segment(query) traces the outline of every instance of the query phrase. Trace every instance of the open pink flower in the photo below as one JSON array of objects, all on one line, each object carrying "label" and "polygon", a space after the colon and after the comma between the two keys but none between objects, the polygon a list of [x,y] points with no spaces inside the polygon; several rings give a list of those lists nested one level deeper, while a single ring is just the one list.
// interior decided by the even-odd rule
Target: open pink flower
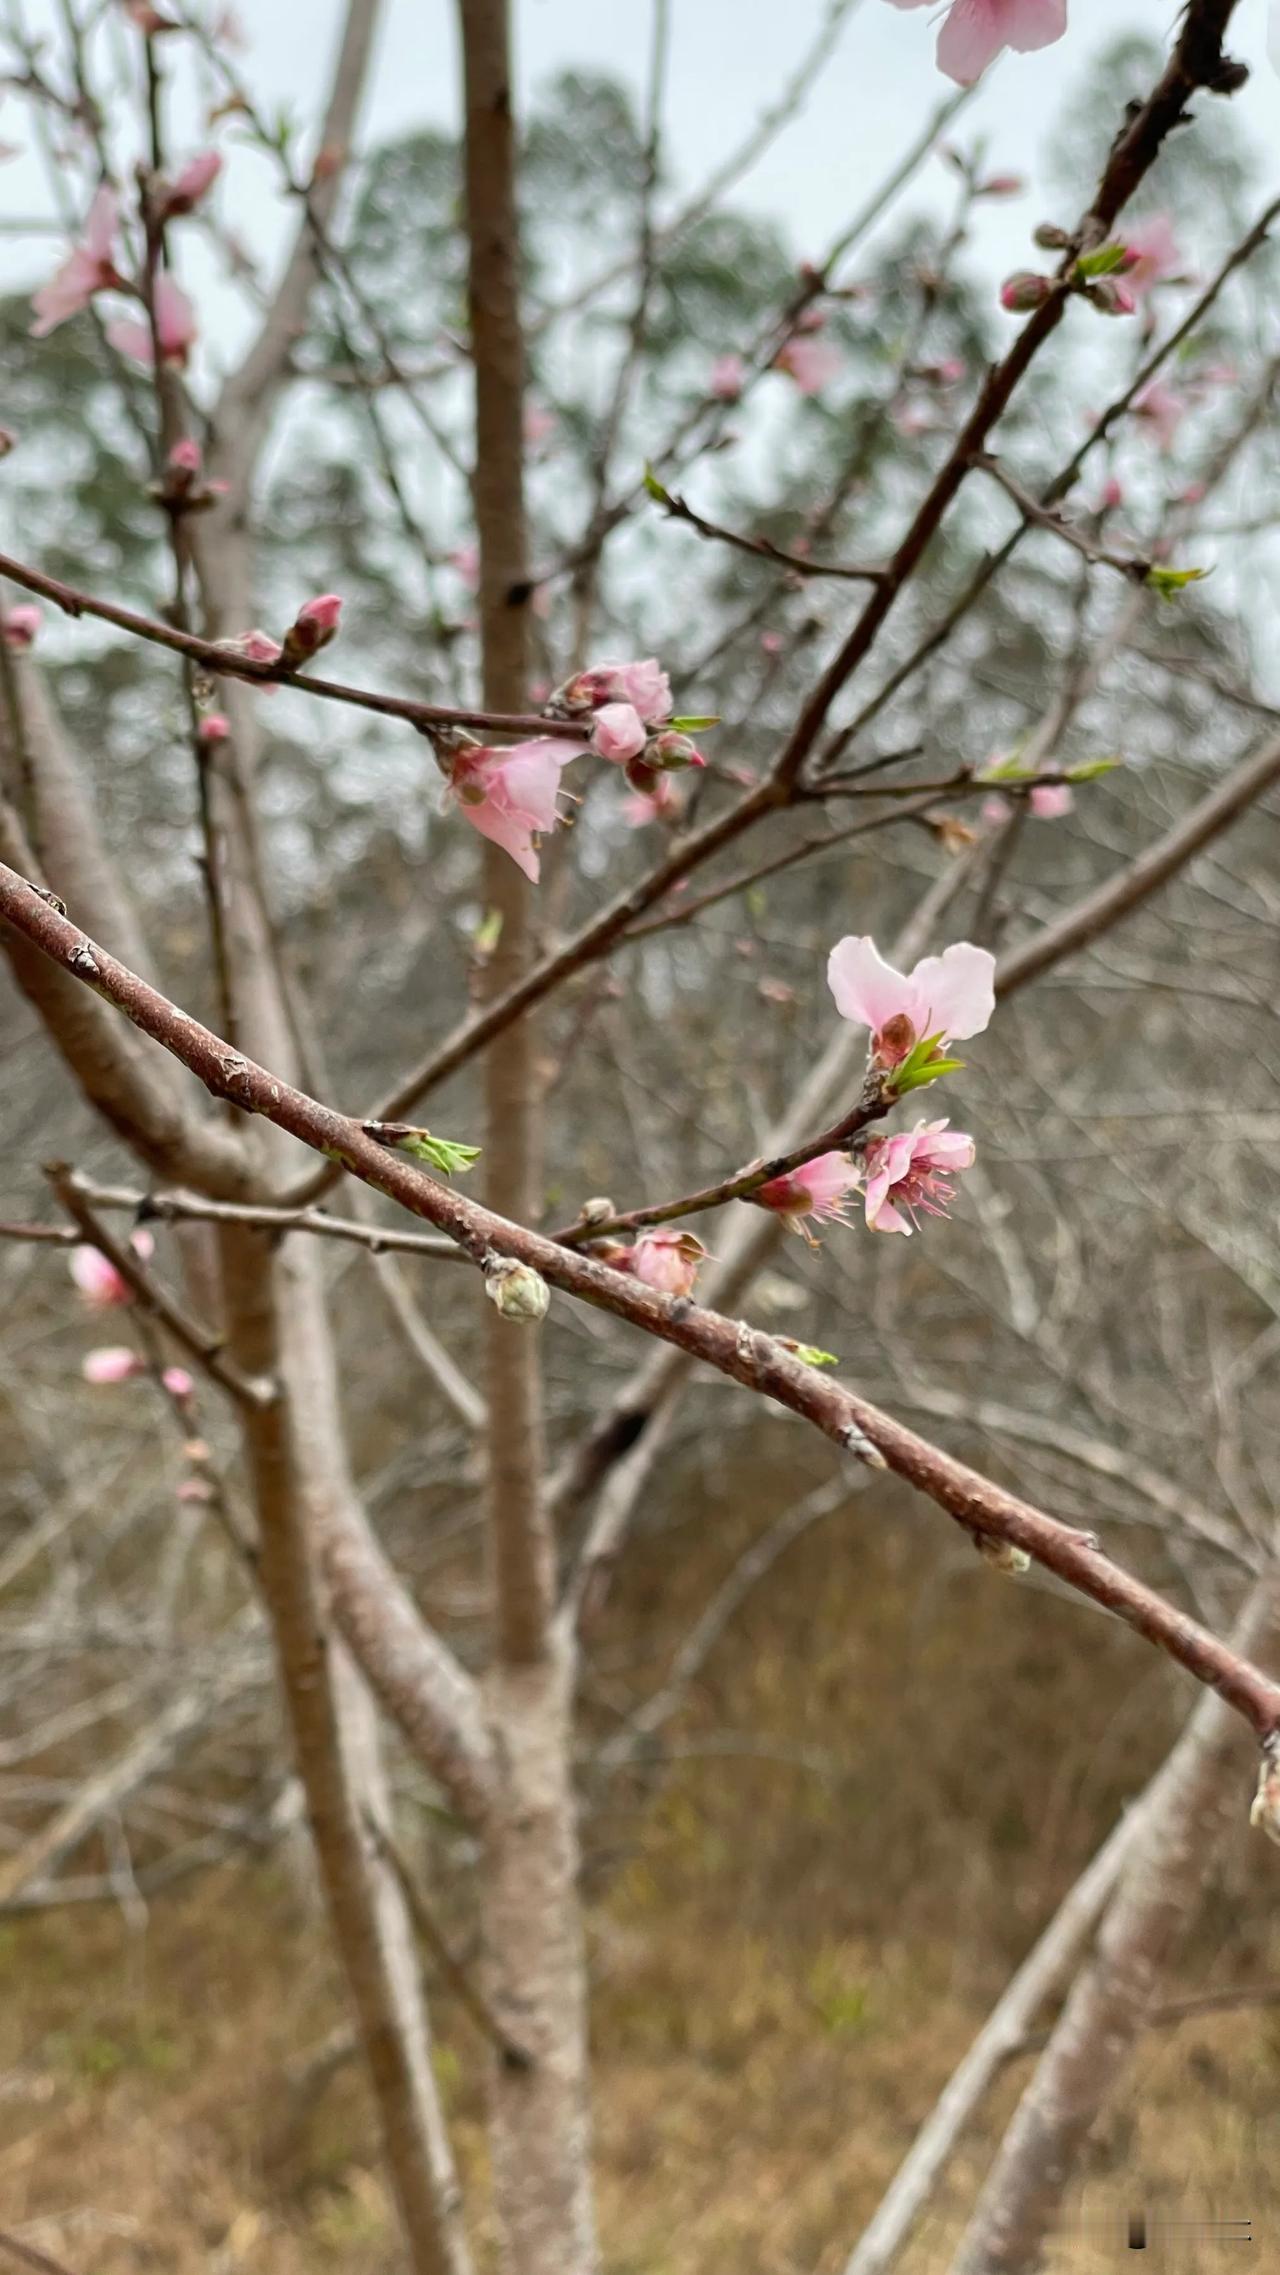
[{"label": "open pink flower", "polygon": [[1161,212],[1147,218],[1122,225],[1122,240],[1130,257],[1130,263],[1123,272],[1125,281],[1131,291],[1141,297],[1161,281],[1181,273],[1185,265],[1172,220],[1168,214]]},{"label": "open pink flower", "polygon": [[467,748],[454,756],[448,792],[473,828],[508,853],[532,883],[539,881],[540,865],[534,839],[553,830],[558,820],[557,797],[562,769],[583,753],[581,743],[547,736],[505,748]]},{"label": "open pink flower", "polygon": [[953,1177],[973,1164],[975,1151],[973,1140],[965,1133],[950,1131],[945,1120],[920,1123],[911,1131],[870,1140],[864,1154],[864,1206],[867,1225],[873,1230],[911,1234],[915,1213],[944,1217],[951,1202]]},{"label": "open pink flower", "polygon": [[[183,366],[197,335],[195,311],[189,297],[167,272],[157,276],[154,292],[156,336],[162,361]],[[154,345],[150,325],[141,319],[121,318],[106,325],[107,341],[119,352],[149,366],[154,360]]]},{"label": "open pink flower", "polygon": [[[961,85],[972,85],[1006,47],[1025,53],[1060,40],[1067,28],[1067,0],[951,0],[939,34],[936,54],[939,69]],[[890,4],[905,9],[932,5],[934,0],[890,0]]]},{"label": "open pink flower", "polygon": [[14,650],[28,649],[33,645],[42,621],[42,612],[38,605],[31,603],[16,604],[0,618],[0,632],[7,647]]},{"label": "open pink flower", "polygon": [[1074,803],[1073,791],[1066,783],[1043,783],[1030,790],[1029,799],[1030,812],[1037,818],[1051,820],[1061,818],[1072,810]]},{"label": "open pink flower", "polygon": [[746,375],[746,368],[741,357],[733,353],[727,353],[717,357],[712,366],[707,391],[712,398],[723,403],[733,403],[738,401],[743,391]]},{"label": "open pink flower", "polygon": [[603,705],[596,711],[592,733],[592,747],[598,755],[617,763],[624,763],[642,753],[648,738],[644,723],[638,711],[628,702],[611,702]]},{"label": "open pink flower", "polygon": [[803,1220],[809,1217],[846,1223],[845,1205],[851,1192],[861,1184],[860,1171],[841,1152],[833,1151],[819,1156],[793,1171],[767,1181],[753,1196],[756,1203],[783,1216],[795,1230],[803,1232]]},{"label": "open pink flower", "polygon": [[616,1267],[627,1271],[646,1285],[675,1296],[686,1296],[692,1292],[698,1269],[708,1254],[703,1244],[696,1236],[673,1227],[659,1227],[641,1233],[630,1249],[624,1252]]},{"label": "open pink flower", "polygon": [[84,236],[51,279],[34,294],[32,303],[37,319],[30,329],[32,337],[42,337],[88,306],[96,292],[121,286],[123,281],[116,268],[114,254],[119,215],[116,194],[104,184],[95,195],[86,222]]},{"label": "open pink flower", "polygon": [[790,376],[801,395],[814,396],[835,378],[842,367],[841,354],[830,343],[812,337],[792,336],[779,351],[774,360],[774,368]]},{"label": "open pink flower", "polygon": [[85,1381],[96,1386],[106,1386],[118,1384],[145,1372],[145,1364],[136,1352],[124,1346],[101,1346],[88,1352],[82,1362],[81,1372]]},{"label": "open pink flower", "polygon": [[963,941],[922,960],[905,976],[884,962],[870,936],[848,936],[832,949],[828,963],[828,981],[841,1017],[872,1030],[874,1055],[883,1066],[899,1065],[918,1041],[937,1034],[945,1042],[969,1038],[984,1031],[993,1015],[995,959],[990,952]]},{"label": "open pink flower", "polygon": [[185,164],[162,197],[161,212],[164,219],[176,218],[191,213],[205,195],[221,171],[223,160],[215,151],[205,151],[196,155]]}]

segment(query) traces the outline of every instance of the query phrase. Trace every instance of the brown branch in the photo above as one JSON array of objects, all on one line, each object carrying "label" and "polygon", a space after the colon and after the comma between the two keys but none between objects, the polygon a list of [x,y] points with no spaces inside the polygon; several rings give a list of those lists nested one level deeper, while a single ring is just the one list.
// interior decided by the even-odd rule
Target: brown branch
[{"label": "brown branch", "polygon": [[932,539],[1035,356],[1057,328],[1074,293],[1074,273],[1079,254],[1098,244],[1154,163],[1167,136],[1184,118],[1188,100],[1203,86],[1226,88],[1227,70],[1222,51],[1225,31],[1238,0],[1190,0],[1178,41],[1158,85],[1146,102],[1136,108],[1114,143],[1091,207],[1081,220],[1044,303],[1029,318],[1005,358],[990,371],[950,453],[862,613],[804,705],[776,767],[781,781],[794,780],[807,760],[837,695],[872,647],[901,590],[918,567]]},{"label": "brown branch", "polygon": [[328,681],[279,664],[258,664],[238,654],[225,642],[206,639],[70,585],[12,557],[0,553],[0,574],[40,595],[74,618],[87,614],[195,662],[211,672],[261,686],[294,686],[318,697],[405,720],[424,731],[448,726],[511,735],[551,734],[585,741],[591,733],[590,722],[549,720],[545,715],[444,707]]},{"label": "brown branch", "polygon": [[532,2055],[506,2033],[484,1999],[471,1975],[456,1957],[426,1902],[419,1883],[390,1832],[366,1811],[366,1829],[396,1876],[413,1928],[480,2035],[495,2049],[503,2063],[514,2070],[528,2070],[532,2065]]},{"label": "brown branch", "polygon": [[57,1162],[46,1165],[45,1174],[55,1197],[80,1230],[81,1237],[108,1260],[148,1315],[155,1319],[203,1372],[240,1404],[258,1407],[271,1403],[279,1393],[272,1382],[245,1374],[224,1352],[222,1341],[193,1319],[156,1282],[127,1242],[118,1241],[104,1226],[91,1205],[84,1183],[69,1165]]},{"label": "brown branch", "polygon": [[823,563],[787,550],[765,537],[747,535],[711,521],[697,512],[683,496],[658,485],[661,496],[653,488],[649,491],[668,518],[689,525],[704,539],[716,541],[806,578],[827,578],[876,584],[886,575],[885,568],[877,566]]},{"label": "brown branch", "polygon": [[1108,548],[1076,524],[1068,520],[1059,508],[1042,503],[1010,474],[994,454],[980,451],[973,459],[974,467],[990,476],[1018,509],[1024,524],[1042,528],[1068,544],[1091,565],[1108,567],[1137,584],[1144,585],[1149,581],[1152,563],[1149,558],[1120,554]]},{"label": "brown branch", "polygon": [[843,1385],[801,1364],[777,1340],[681,1299],[666,1296],[463,1198],[365,1134],[359,1122],[340,1115],[242,1056],[93,943],[7,866],[0,865],[0,914],[52,960],[87,981],[198,1076],[212,1094],[263,1118],[319,1151],[454,1239],[482,1271],[501,1258],[523,1263],[559,1289],[685,1352],[761,1396],[777,1401],[845,1450],[895,1472],[937,1504],[967,1531],[1021,1550],[1068,1585],[1118,1617],[1222,1696],[1265,1743],[1280,1730],[1280,1685],[1108,1558],[1093,1536],[1067,1526],[949,1456]]}]

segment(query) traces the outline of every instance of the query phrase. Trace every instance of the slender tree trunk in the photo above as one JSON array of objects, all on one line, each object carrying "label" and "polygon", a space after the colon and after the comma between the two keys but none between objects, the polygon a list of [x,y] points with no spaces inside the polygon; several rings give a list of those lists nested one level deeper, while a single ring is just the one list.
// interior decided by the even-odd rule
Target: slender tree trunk
[{"label": "slender tree trunk", "polygon": [[[1128,2061],[1166,1964],[1191,1922],[1201,1892],[1232,1819],[1242,1814],[1236,1769],[1243,1766],[1239,1719],[1215,1693],[1205,1692],[1153,1786],[1117,1892],[1104,1918],[1095,1950],[1080,1976],[1008,2129],[953,2266],[953,2275],[1033,2275],[1093,2124]],[[1271,1572],[1254,1586],[1233,1635],[1233,1647],[1251,1656],[1273,1631],[1280,1611],[1280,1580]]]},{"label": "slender tree trunk", "polygon": [[[576,1810],[572,1782],[572,1640],[554,1628],[555,1549],[543,1482],[543,1404],[539,1331],[493,1312],[487,1318],[488,1514],[497,1649],[489,1689],[500,1794],[487,1822],[483,1904],[489,1997],[505,2030],[534,2057],[528,2069],[493,2066],[492,2119],[495,2188],[506,2263],[521,2275],[584,2275],[596,2265],[587,2117],[584,1962],[579,1905]],[[523,461],[524,348],[519,305],[519,242],[507,0],[459,0],[465,95],[465,155],[471,333],[476,381],[474,505],[479,543],[485,704],[494,709],[525,709],[529,660]],[[488,1201],[517,1222],[537,1222],[542,1204],[542,1134],[535,1026],[527,1017],[505,1032],[486,1060]],[[507,855],[486,847],[483,889],[502,926],[488,984],[501,994],[536,954],[532,892]]]}]

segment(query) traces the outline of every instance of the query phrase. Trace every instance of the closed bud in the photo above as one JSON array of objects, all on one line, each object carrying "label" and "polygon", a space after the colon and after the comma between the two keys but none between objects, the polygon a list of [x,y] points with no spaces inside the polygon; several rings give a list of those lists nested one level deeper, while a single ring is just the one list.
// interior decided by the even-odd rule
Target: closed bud
[{"label": "closed bud", "polygon": [[550,1292],[546,1282],[536,1270],[513,1259],[496,1258],[484,1267],[486,1292],[502,1316],[513,1321],[539,1321],[545,1316],[549,1306]]},{"label": "closed bud", "polygon": [[1013,1544],[985,1534],[974,1535],[978,1552],[985,1562],[995,1570],[1009,1576],[1020,1577],[1030,1569],[1031,1559],[1027,1553]]},{"label": "closed bud", "polygon": [[1037,272],[1023,271],[1014,273],[1005,280],[1000,289],[1000,303],[1008,312],[1023,313],[1034,311],[1043,305],[1053,291],[1053,280]]},{"label": "closed bud", "polygon": [[1117,317],[1132,315],[1136,311],[1137,301],[1132,289],[1113,275],[1097,279],[1087,288],[1085,296],[1098,312],[1108,316]]},{"label": "closed bud", "polygon": [[705,759],[689,736],[674,730],[669,730],[652,737],[647,745],[644,755],[647,764],[662,771],[705,767]]},{"label": "closed bud", "polygon": [[1046,222],[1038,225],[1033,234],[1033,240],[1038,247],[1047,250],[1064,250],[1071,244],[1071,233],[1059,225]]}]

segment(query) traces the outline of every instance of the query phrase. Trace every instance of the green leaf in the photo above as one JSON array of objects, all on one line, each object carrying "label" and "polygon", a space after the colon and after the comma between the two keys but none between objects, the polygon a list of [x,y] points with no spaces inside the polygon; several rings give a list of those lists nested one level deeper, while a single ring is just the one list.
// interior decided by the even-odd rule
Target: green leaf
[{"label": "green leaf", "polygon": [[1077,279],[1089,280],[1113,274],[1126,263],[1128,249],[1123,242],[1109,241],[1093,251],[1081,256],[1076,263],[1073,273]]},{"label": "green leaf", "polygon": [[643,486],[647,494],[657,502],[664,505],[670,502],[670,494],[658,478],[650,465],[646,463],[643,476]]},{"label": "green leaf", "polygon": [[1172,598],[1193,582],[1204,580],[1212,571],[1199,568],[1177,569],[1154,565],[1148,570],[1144,582],[1162,598]]},{"label": "green leaf", "polygon": [[942,1036],[940,1031],[917,1042],[907,1057],[888,1077],[887,1089],[891,1095],[901,1097],[951,1072],[962,1069],[965,1062],[941,1055]]},{"label": "green leaf", "polygon": [[477,927],[473,936],[473,946],[476,953],[485,957],[491,956],[498,944],[503,926],[503,913],[496,909],[489,909]]},{"label": "green leaf", "polygon": [[1097,779],[1121,767],[1125,762],[1119,758],[1100,758],[1092,761],[1084,762],[1065,770],[1062,779],[1070,783],[1081,783]]},{"label": "green leaf", "polygon": [[674,717],[667,723],[670,729],[681,732],[692,733],[714,727],[720,723],[720,715],[691,715]]},{"label": "green leaf", "polygon": [[797,1343],[792,1354],[802,1363],[816,1369],[833,1367],[839,1364],[838,1356],[815,1346]]},{"label": "green leaf", "polygon": [[449,1176],[468,1171],[481,1154],[479,1147],[437,1136],[425,1128],[397,1123],[372,1122],[363,1125],[366,1133],[388,1148],[400,1151],[422,1161],[439,1174]]}]

